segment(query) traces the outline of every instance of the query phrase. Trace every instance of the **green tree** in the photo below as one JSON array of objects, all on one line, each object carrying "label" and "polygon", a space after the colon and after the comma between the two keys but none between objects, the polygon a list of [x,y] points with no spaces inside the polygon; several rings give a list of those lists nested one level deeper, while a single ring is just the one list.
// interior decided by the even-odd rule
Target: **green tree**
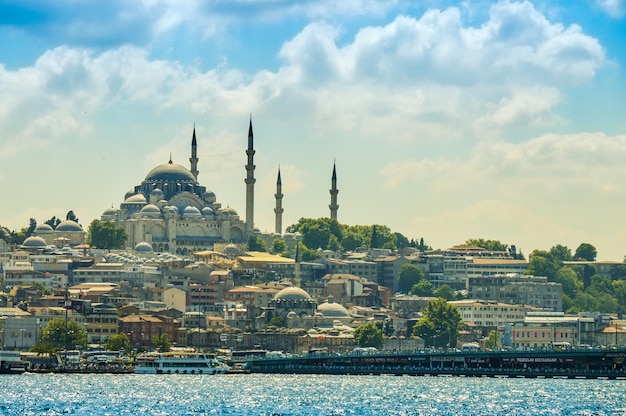
[{"label": "green tree", "polygon": [[163,333],[164,334],[159,334],[153,337],[153,344],[156,349],[161,352],[169,352],[171,348],[171,343],[167,334]]},{"label": "green tree", "polygon": [[66,320],[61,318],[57,318],[50,321],[41,331],[41,335],[40,339],[42,344],[48,344],[51,350],[56,351],[67,348],[69,349],[73,349],[77,347],[86,348],[87,344],[87,331],[79,323],[73,320]]},{"label": "green tree", "polygon": [[583,285],[581,280],[579,280],[577,273],[569,267],[561,267],[557,272],[555,282],[561,283],[563,289],[563,293],[573,298],[577,292],[582,289]]},{"label": "green tree", "polygon": [[362,324],[355,328],[354,335],[355,342],[358,346],[363,347],[373,347],[381,349],[384,343],[384,338],[383,331],[375,325],[370,322]]},{"label": "green tree", "polygon": [[376,227],[376,225],[373,225],[372,228],[372,232],[370,240],[370,248],[380,248],[381,246],[378,235]]},{"label": "green tree", "polygon": [[410,295],[428,297],[432,297],[434,294],[434,287],[432,283],[425,278],[414,285],[409,292]]},{"label": "green tree", "polygon": [[53,216],[48,220],[43,223],[50,225],[54,230],[61,222],[61,220],[55,216]]},{"label": "green tree", "polygon": [[549,251],[535,250],[531,253],[527,274],[535,276],[543,276],[547,277],[549,281],[554,281],[557,273],[560,267],[559,261]]},{"label": "green tree", "polygon": [[499,333],[495,330],[491,330],[489,333],[485,342],[485,347],[488,348],[493,349],[499,347],[501,344]]},{"label": "green tree", "polygon": [[119,249],[123,248],[127,240],[127,235],[122,227],[117,227],[114,223],[106,221],[93,220],[88,228],[87,239],[88,244],[94,247],[104,249]]},{"label": "green tree", "polygon": [[555,259],[559,260],[561,262],[566,261],[570,261],[573,259],[571,249],[566,246],[559,244],[557,244],[551,248],[549,252],[553,255]]},{"label": "green tree", "polygon": [[317,219],[301,218],[298,223],[287,227],[287,231],[292,233],[299,232],[302,234],[303,238],[302,242],[308,247],[312,249],[319,249],[317,248],[327,249],[330,237],[331,234],[335,236],[339,242],[343,237],[343,227],[339,224],[337,220],[329,218],[321,218]]},{"label": "green tree", "polygon": [[255,235],[251,235],[248,240],[248,251],[255,252],[265,252],[267,251],[267,247],[265,241],[263,241],[260,237]]},{"label": "green tree", "polygon": [[445,284],[444,284],[434,291],[434,296],[446,299],[448,301],[453,300],[457,297],[454,291],[449,285]]},{"label": "green tree", "polygon": [[492,240],[480,238],[475,238],[473,239],[469,239],[465,241],[464,245],[469,246],[475,246],[483,248],[490,251],[508,251],[508,245],[496,240]]},{"label": "green tree", "polygon": [[106,345],[106,349],[110,351],[124,351],[128,353],[131,351],[131,343],[129,337],[124,333],[123,333],[113,335],[107,339]]},{"label": "green tree", "polygon": [[393,234],[395,238],[395,243],[398,249],[409,247],[410,243],[408,239],[403,235],[401,233],[395,232]]},{"label": "green tree", "polygon": [[279,315],[271,318],[267,324],[266,323],[265,327],[269,327],[273,326],[278,327],[284,327],[286,326],[286,322],[284,317]]},{"label": "green tree", "polygon": [[413,334],[424,339],[427,346],[442,347],[448,346],[452,347],[456,346],[458,331],[462,326],[463,323],[458,308],[450,304],[443,298],[439,298],[429,302],[423,312],[423,317],[417,322],[413,328]]},{"label": "green tree", "polygon": [[418,283],[425,278],[424,273],[420,268],[410,263],[406,263],[401,266],[398,279],[398,291],[407,295],[414,285]]},{"label": "green tree", "polygon": [[581,260],[591,261],[595,261],[597,255],[597,251],[595,247],[588,243],[581,243],[574,254],[574,259],[578,261]]},{"label": "green tree", "polygon": [[285,242],[282,238],[277,238],[272,241],[271,250],[272,254],[281,254],[286,252],[287,250],[287,246]]},{"label": "green tree", "polygon": [[353,230],[349,229],[344,231],[344,235],[341,244],[346,251],[353,251],[357,249],[357,248],[366,247],[365,239],[363,235]]},{"label": "green tree", "polygon": [[327,247],[330,250],[337,252],[343,252],[343,248],[341,244],[337,238],[334,234],[330,234],[329,241]]}]

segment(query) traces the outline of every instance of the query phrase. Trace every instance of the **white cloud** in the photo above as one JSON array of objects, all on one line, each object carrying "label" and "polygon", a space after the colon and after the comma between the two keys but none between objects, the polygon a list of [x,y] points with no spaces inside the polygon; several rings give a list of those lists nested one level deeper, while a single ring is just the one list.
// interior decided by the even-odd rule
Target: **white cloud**
[{"label": "white cloud", "polygon": [[626,13],[626,0],[596,0],[597,5],[605,12],[610,16],[614,18],[623,18]]}]

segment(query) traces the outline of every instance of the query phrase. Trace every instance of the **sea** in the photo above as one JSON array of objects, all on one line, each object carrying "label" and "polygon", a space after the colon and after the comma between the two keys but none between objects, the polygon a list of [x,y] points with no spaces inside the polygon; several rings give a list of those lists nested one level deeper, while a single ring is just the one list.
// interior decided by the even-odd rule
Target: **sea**
[{"label": "sea", "polygon": [[626,415],[626,380],[545,379],[444,377],[300,375],[239,374],[235,375],[180,375],[34,374],[29,373],[20,375],[0,375],[0,415],[265,415],[269,416],[296,415]]}]

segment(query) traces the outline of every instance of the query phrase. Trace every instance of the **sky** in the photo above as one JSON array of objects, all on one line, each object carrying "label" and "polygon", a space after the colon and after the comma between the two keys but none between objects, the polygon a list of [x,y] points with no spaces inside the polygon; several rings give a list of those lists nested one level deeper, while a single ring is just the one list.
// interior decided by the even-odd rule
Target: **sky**
[{"label": "sky", "polygon": [[350,225],[382,225],[436,248],[448,248],[474,238],[494,239],[515,246],[525,254],[563,244],[574,250],[583,242],[596,246],[599,260],[622,261],[626,252],[626,46],[626,0],[451,1],[447,0],[185,0],[109,0],[0,0],[0,224],[14,231],[27,226],[31,217],[40,223],[73,210],[84,229],[108,207],[119,207],[127,191],[140,183],[152,168],[169,160],[188,167],[193,126],[198,137],[199,183],[215,192],[218,202],[233,208],[245,219],[245,172],[248,123],[252,117],[256,153],[255,228],[273,233],[277,171],[281,170],[285,227],[303,218],[329,217],[332,167],[337,163],[339,223]]}]

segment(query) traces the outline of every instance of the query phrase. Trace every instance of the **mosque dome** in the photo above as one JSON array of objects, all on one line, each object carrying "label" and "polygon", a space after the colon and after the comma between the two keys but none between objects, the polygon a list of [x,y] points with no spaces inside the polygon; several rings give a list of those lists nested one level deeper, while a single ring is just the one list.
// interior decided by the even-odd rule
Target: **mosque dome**
[{"label": "mosque dome", "polygon": [[43,238],[35,236],[32,236],[25,239],[22,245],[22,247],[27,248],[43,248],[47,246],[47,244]]},{"label": "mosque dome", "polygon": [[202,195],[203,199],[209,203],[214,203],[216,200],[216,194],[209,190]]},{"label": "mosque dome", "polygon": [[123,202],[127,204],[131,203],[138,204],[143,204],[147,203],[145,196],[142,194],[136,194],[131,196]]},{"label": "mosque dome", "polygon": [[181,165],[175,164],[170,161],[169,163],[160,165],[152,169],[146,176],[145,181],[185,181],[196,182],[195,178],[189,170]]},{"label": "mosque dome", "polygon": [[150,192],[150,195],[153,196],[157,197],[157,200],[159,200],[163,198],[164,197],[164,193],[160,188],[156,188]]},{"label": "mosque dome", "polygon": [[222,249],[222,254],[223,254],[229,257],[234,257],[240,254],[239,249],[235,244],[229,244]]},{"label": "mosque dome", "polygon": [[153,204],[148,204],[143,207],[140,212],[142,214],[151,216],[160,215],[161,213],[159,207]]},{"label": "mosque dome", "polygon": [[350,316],[346,308],[341,305],[342,304],[331,302],[326,302],[318,305],[317,311],[322,313],[325,317],[342,318],[346,318],[350,317]]},{"label": "mosque dome", "polygon": [[194,206],[188,206],[184,208],[183,215],[186,218],[202,217],[199,209]]},{"label": "mosque dome", "polygon": [[236,210],[230,207],[225,207],[227,208],[222,208],[218,210],[218,214],[233,216],[238,216],[238,214]]},{"label": "mosque dome", "polygon": [[136,244],[134,248],[134,251],[142,253],[149,253],[153,252],[152,246],[149,243],[145,242],[141,242],[137,244]]},{"label": "mosque dome", "polygon": [[275,295],[274,300],[310,300],[311,296],[304,290],[300,288],[296,287],[288,287],[281,290]]},{"label": "mosque dome", "polygon": [[117,214],[117,210],[114,208],[107,208],[103,213],[102,215],[105,216],[115,216]]},{"label": "mosque dome", "polygon": [[210,207],[204,207],[201,212],[203,216],[204,215],[213,215],[214,213],[213,209]]},{"label": "mosque dome", "polygon": [[81,226],[76,222],[71,220],[67,220],[62,222],[56,227],[55,231],[60,232],[81,232],[83,231]]},{"label": "mosque dome", "polygon": [[38,226],[34,229],[34,233],[38,235],[41,234],[49,234],[54,232],[53,228],[48,224],[44,223],[43,224],[36,225]]}]

